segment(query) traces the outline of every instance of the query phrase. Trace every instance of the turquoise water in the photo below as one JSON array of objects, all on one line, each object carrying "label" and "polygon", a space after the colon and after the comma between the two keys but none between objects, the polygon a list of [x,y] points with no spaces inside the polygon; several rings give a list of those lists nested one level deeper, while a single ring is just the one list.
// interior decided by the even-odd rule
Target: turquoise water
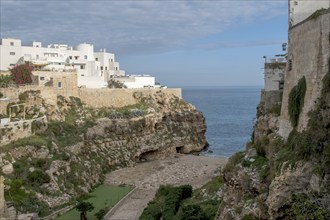
[{"label": "turquoise water", "polygon": [[237,152],[245,149],[246,143],[250,140],[256,116],[256,108],[259,102],[261,87],[192,87],[190,88],[183,88],[182,93],[185,100],[196,106],[199,111],[201,111],[206,119],[207,127],[206,137],[208,142],[210,145],[208,149],[204,154],[209,156],[224,157],[228,157]]}]

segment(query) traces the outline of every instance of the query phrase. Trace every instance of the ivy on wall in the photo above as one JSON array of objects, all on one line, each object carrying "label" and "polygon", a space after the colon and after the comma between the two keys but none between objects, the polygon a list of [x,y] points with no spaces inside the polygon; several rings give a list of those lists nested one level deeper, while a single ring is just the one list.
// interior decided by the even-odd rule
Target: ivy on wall
[{"label": "ivy on wall", "polygon": [[301,112],[304,105],[304,101],[306,90],[306,81],[305,77],[302,77],[298,82],[298,84],[294,87],[292,89],[289,95],[289,103],[288,109],[291,123],[293,127],[296,127],[298,124],[299,116]]}]

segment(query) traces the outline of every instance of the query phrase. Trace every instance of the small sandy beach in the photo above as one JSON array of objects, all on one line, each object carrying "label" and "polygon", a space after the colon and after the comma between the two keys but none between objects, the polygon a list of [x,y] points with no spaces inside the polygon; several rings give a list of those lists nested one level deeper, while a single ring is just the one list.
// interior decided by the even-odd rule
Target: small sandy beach
[{"label": "small sandy beach", "polygon": [[106,183],[118,185],[121,184],[127,184],[136,186],[134,192],[128,196],[122,204],[105,219],[125,220],[126,219],[137,219],[142,213],[148,202],[152,200],[159,186],[168,184],[177,185],[189,184],[196,188],[200,187],[219,174],[220,170],[226,163],[228,159],[222,158],[188,155],[183,155],[179,154],[174,157],[161,160],[146,162],[138,164],[133,167],[128,167],[109,173],[106,177]]}]

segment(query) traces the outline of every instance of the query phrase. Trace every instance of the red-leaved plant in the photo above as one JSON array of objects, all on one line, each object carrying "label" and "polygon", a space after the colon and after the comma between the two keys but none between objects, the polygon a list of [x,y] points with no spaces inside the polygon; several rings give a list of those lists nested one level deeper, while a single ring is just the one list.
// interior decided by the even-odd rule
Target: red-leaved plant
[{"label": "red-leaved plant", "polygon": [[16,84],[28,84],[32,83],[32,72],[33,68],[27,64],[23,64],[16,66],[11,69],[10,68],[12,79]]}]

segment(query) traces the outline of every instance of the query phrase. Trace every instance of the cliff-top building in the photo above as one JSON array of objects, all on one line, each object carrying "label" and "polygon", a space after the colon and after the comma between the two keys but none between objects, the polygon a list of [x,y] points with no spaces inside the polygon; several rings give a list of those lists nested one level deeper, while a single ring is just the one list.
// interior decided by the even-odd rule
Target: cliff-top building
[{"label": "cliff-top building", "polygon": [[[115,55],[112,53],[108,53],[104,48],[99,52],[94,52],[94,46],[86,43],[80,44],[73,48],[65,44],[51,44],[46,47],[43,47],[41,42],[32,42],[32,44],[28,46],[23,46],[20,39],[5,38],[0,40],[0,71],[7,71],[11,68],[19,64],[28,63],[33,66],[35,70],[43,70],[63,72],[64,71],[76,70],[77,74],[77,81],[78,86],[84,86],[88,88],[99,88],[106,87],[109,79],[117,77],[125,77],[125,71],[121,70],[118,62],[115,61]],[[150,76],[142,75],[139,79],[139,83],[136,85],[129,82],[127,88],[145,87],[155,87],[155,78]],[[131,76],[131,81],[136,80],[134,76]],[[142,77],[142,83],[140,79]]]},{"label": "cliff-top building", "polygon": [[295,25],[303,21],[310,16],[316,11],[323,8],[326,9],[330,7],[330,0],[289,0],[289,25],[290,27]]}]

